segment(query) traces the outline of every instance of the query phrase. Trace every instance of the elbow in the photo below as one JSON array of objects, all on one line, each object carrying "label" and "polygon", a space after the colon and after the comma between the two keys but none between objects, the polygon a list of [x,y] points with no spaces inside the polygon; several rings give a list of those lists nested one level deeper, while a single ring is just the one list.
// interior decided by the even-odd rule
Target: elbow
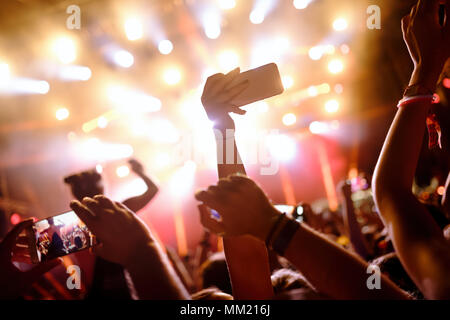
[{"label": "elbow", "polygon": [[384,208],[390,204],[395,201],[395,195],[398,195],[399,189],[391,177],[384,175],[380,174],[376,170],[372,179],[372,193],[374,202],[378,212],[381,216],[381,212],[385,212]]},{"label": "elbow", "polygon": [[372,192],[375,203],[378,206],[382,199],[388,196],[389,194],[388,189],[390,185],[389,180],[384,175],[380,174],[379,170],[376,170],[374,173],[371,184],[372,188]]}]

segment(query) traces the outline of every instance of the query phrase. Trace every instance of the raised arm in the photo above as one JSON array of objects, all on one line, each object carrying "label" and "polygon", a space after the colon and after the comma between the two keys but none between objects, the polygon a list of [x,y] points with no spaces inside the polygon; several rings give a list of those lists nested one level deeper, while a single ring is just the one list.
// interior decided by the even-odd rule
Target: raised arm
[{"label": "raised arm", "polygon": [[[293,263],[319,292],[335,299],[405,299],[406,295],[388,279],[381,274],[381,289],[368,289],[367,280],[370,275],[367,271],[368,264],[358,257],[335,244],[305,225],[284,217],[280,219],[280,213],[274,208],[265,194],[253,181],[246,177],[240,176],[231,176],[230,178],[220,181],[218,185],[207,190],[198,192],[196,198],[221,213],[222,220],[218,221],[209,215],[203,214],[202,221],[205,226],[213,232],[237,236],[245,234],[250,235],[262,241],[269,237],[273,248]],[[285,243],[284,250],[280,250],[280,243]],[[289,220],[289,231],[283,227],[288,225]],[[281,240],[273,242],[273,238]],[[246,215],[239,214],[246,211]],[[276,233],[271,232],[272,228]]]},{"label": "raised arm", "polygon": [[171,265],[168,258],[153,237],[151,232],[137,216],[121,203],[114,202],[102,195],[98,195],[93,198],[84,198],[82,202],[72,201],[70,206],[80,218],[94,234],[101,244],[93,249],[99,256],[109,261],[117,263],[126,268],[132,279],[135,288],[140,299],[161,299],[172,300],[189,299],[190,297]]},{"label": "raised arm", "polygon": [[134,212],[137,212],[143,208],[151,201],[158,191],[158,188],[154,182],[145,174],[143,166],[137,160],[131,159],[129,161],[132,171],[136,174],[141,178],[142,178],[146,185],[147,189],[144,193],[138,196],[127,199],[123,203]]},{"label": "raised arm", "polygon": [[399,107],[384,144],[376,168],[373,181],[375,203],[381,216],[388,229],[398,256],[409,275],[427,298],[450,298],[450,279],[447,274],[450,269],[450,248],[438,226],[425,208],[412,193],[412,185],[426,127],[426,121],[431,105],[430,95],[434,92],[437,80],[450,51],[450,1],[445,2],[447,21],[445,26],[440,26],[438,18],[439,0],[420,0],[413,8],[410,14],[401,19],[404,38],[414,63],[414,69],[406,94],[410,102]]},{"label": "raised arm", "polygon": [[[202,97],[202,102],[209,119],[214,122],[214,132],[216,140],[218,171],[219,178],[224,178],[231,174],[240,173],[245,174],[245,169],[240,159],[235,140],[235,126],[229,112],[245,115],[244,111],[230,104],[231,100],[245,89],[248,84],[244,82],[230,88],[228,86],[239,73],[239,69],[235,69],[226,75],[220,74],[213,75],[207,80]],[[223,237],[224,249],[233,289],[233,295],[235,299],[270,299],[273,295],[273,290],[271,285],[269,260],[267,250],[263,242],[246,236],[238,237]],[[245,211],[240,213],[246,215]]]},{"label": "raised arm", "polygon": [[367,261],[371,257],[372,253],[365,239],[355,213],[354,206],[352,199],[351,185],[349,181],[342,181],[338,186],[340,193],[342,204],[343,216],[344,224],[349,236],[352,245],[355,252],[359,254],[363,258]]}]

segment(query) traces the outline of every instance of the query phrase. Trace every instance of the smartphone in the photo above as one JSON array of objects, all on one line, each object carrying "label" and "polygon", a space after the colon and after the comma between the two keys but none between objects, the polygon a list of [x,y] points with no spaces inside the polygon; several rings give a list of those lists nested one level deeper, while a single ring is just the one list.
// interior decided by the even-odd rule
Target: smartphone
[{"label": "smartphone", "polygon": [[270,63],[257,68],[240,73],[230,84],[228,88],[247,80],[249,81],[248,87],[240,94],[231,101],[233,105],[240,107],[248,104],[268,98],[281,94],[284,90],[278,68],[275,63]]},{"label": "smartphone", "polygon": [[47,261],[92,247],[96,244],[95,237],[73,211],[69,211],[52,217],[35,222],[27,231],[27,237],[29,241],[30,254],[31,262],[36,264]]}]

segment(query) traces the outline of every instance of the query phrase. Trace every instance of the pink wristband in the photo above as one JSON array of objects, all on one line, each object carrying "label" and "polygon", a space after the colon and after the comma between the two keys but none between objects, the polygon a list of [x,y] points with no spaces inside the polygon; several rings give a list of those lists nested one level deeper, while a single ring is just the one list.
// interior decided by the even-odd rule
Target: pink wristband
[{"label": "pink wristband", "polygon": [[398,103],[397,107],[399,108],[412,103],[417,102],[428,102],[428,100],[431,104],[435,99],[435,96],[433,95],[416,95],[418,96],[413,96],[405,97],[401,100]]}]

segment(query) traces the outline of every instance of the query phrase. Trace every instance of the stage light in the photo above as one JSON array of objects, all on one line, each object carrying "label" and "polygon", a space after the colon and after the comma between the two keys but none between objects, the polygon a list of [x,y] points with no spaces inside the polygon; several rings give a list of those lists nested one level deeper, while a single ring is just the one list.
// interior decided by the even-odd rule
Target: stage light
[{"label": "stage light", "polygon": [[91,160],[100,162],[104,162],[121,159],[128,158],[133,155],[134,151],[132,146],[127,144],[117,144],[101,142],[98,138],[90,138],[82,142],[78,146],[78,150],[77,154],[79,154],[86,158],[86,160]]},{"label": "stage light", "polygon": [[330,61],[328,65],[328,69],[332,74],[336,74],[342,72],[344,68],[344,66],[343,62],[339,59],[334,59]]},{"label": "stage light", "polygon": [[333,99],[329,100],[325,103],[325,110],[329,113],[334,113],[338,111],[339,107],[339,102],[337,100]]},{"label": "stage light", "polygon": [[438,194],[442,196],[443,194],[444,196],[445,190],[445,186],[439,186],[436,191],[437,191]]},{"label": "stage light", "polygon": [[234,0],[219,0],[219,4],[220,8],[224,10],[228,10],[233,9],[236,5],[236,1]]},{"label": "stage light", "polygon": [[330,92],[330,87],[328,83],[324,83],[320,85],[319,85],[316,87],[318,92],[318,94],[326,94]]},{"label": "stage light", "polygon": [[218,59],[218,63],[221,69],[227,72],[239,66],[239,57],[236,52],[231,50],[227,50],[219,54]]},{"label": "stage light", "polygon": [[125,31],[127,37],[130,41],[134,41],[139,39],[142,38],[143,34],[143,26],[142,21],[136,18],[130,18],[125,21],[124,25]]},{"label": "stage light", "polygon": [[148,135],[149,138],[156,142],[163,143],[174,143],[178,141],[180,137],[180,135],[177,129],[169,120],[165,119],[152,119],[147,125],[147,129],[143,131]]},{"label": "stage light", "polygon": [[195,176],[196,168],[197,167],[195,161],[188,160],[182,167],[177,169],[172,176],[169,182],[169,189],[173,195],[181,196],[187,194],[192,191],[192,188]]},{"label": "stage light", "polygon": [[282,63],[282,57],[286,50],[289,46],[289,40],[286,38],[276,38],[272,40],[266,39],[256,44],[251,48],[251,67],[255,68],[265,64],[274,62],[277,63]]},{"label": "stage light", "polygon": [[171,53],[173,49],[173,45],[171,41],[166,39],[159,42],[158,49],[159,50],[161,54],[167,55]]},{"label": "stage light", "polygon": [[334,30],[338,31],[342,31],[348,28],[348,23],[346,19],[342,18],[336,18],[338,19],[334,20],[333,25]]},{"label": "stage light", "polygon": [[11,94],[47,94],[50,89],[50,84],[46,81],[39,80],[24,78],[13,78],[4,85],[5,86],[0,86],[0,93]]},{"label": "stage light", "polygon": [[0,86],[4,85],[5,84],[9,81],[10,77],[10,69],[8,64],[6,63],[0,63]]},{"label": "stage light", "polygon": [[310,86],[309,88],[308,86],[307,92],[308,90],[308,95],[312,97],[314,97],[318,95],[318,89],[314,86]]},{"label": "stage light", "polygon": [[119,50],[114,53],[113,58],[114,62],[119,66],[124,68],[128,68],[132,66],[134,63],[134,59],[133,55],[129,52],[125,50]]},{"label": "stage light", "polygon": [[97,173],[100,174],[103,172],[103,166],[99,164],[97,164],[95,168]]},{"label": "stage light", "polygon": [[270,153],[273,157],[278,159],[282,161],[288,161],[294,158],[296,151],[296,145],[295,140],[286,135],[281,134],[279,135],[274,135],[268,136],[267,141],[267,146]]},{"label": "stage light", "polygon": [[102,116],[100,116],[97,120],[97,126],[102,129],[107,127],[108,123],[108,119],[106,117]]},{"label": "stage light", "polygon": [[292,113],[288,113],[283,116],[282,121],[285,126],[290,126],[295,124],[297,120],[296,115]]},{"label": "stage light", "polygon": [[256,109],[259,113],[263,113],[268,112],[269,108],[269,106],[267,102],[265,101],[259,101],[255,103]]},{"label": "stage light", "polygon": [[17,213],[12,213],[10,217],[10,221],[12,225],[15,225],[21,222],[21,216]]},{"label": "stage light", "polygon": [[[217,70],[213,68],[208,68],[202,72],[202,82],[206,82],[207,78],[217,73]],[[202,88],[203,90],[203,87]]]},{"label": "stage light", "polygon": [[159,169],[165,168],[165,167],[169,166],[170,163],[171,165],[171,159],[170,155],[166,153],[160,152],[155,156],[154,161],[155,166]]},{"label": "stage light", "polygon": [[260,10],[256,9],[252,10],[254,11],[251,11],[249,18],[251,22],[251,23],[256,24],[260,24],[264,21],[265,17],[264,12]]},{"label": "stage light", "polygon": [[52,49],[57,58],[63,63],[66,64],[72,63],[76,58],[76,48],[75,44],[73,40],[67,37],[60,37],[53,42]]},{"label": "stage light", "polygon": [[293,78],[290,76],[283,76],[282,79],[282,83],[285,90],[287,90],[289,89],[293,86],[294,82]]},{"label": "stage light", "polygon": [[88,67],[82,66],[71,65],[67,66],[63,66],[59,71],[59,76],[62,80],[69,81],[86,81],[90,79],[92,75],[91,69]]},{"label": "stage light", "polygon": [[206,36],[211,39],[216,39],[220,36],[221,32],[220,17],[218,14],[211,12],[207,12],[209,13],[204,14],[202,19],[204,31]]},{"label": "stage light", "polygon": [[116,85],[113,85],[108,87],[106,92],[109,100],[115,105],[122,110],[127,113],[131,112],[140,112],[144,113],[149,112],[155,112],[160,110],[162,105],[161,101],[157,98],[136,90],[133,90]]},{"label": "stage light", "polygon": [[314,134],[321,134],[325,133],[329,131],[329,127],[327,123],[319,121],[314,121],[310,123],[309,128],[310,132]]},{"label": "stage light", "polygon": [[123,165],[116,168],[116,174],[119,178],[123,178],[129,175],[130,171],[129,167],[127,165]]},{"label": "stage light", "polygon": [[315,46],[311,48],[310,48],[308,52],[309,57],[313,60],[320,60],[323,54],[323,51],[321,46]]},{"label": "stage light", "polygon": [[294,7],[297,9],[301,10],[307,8],[307,7],[312,0],[294,0],[293,3]]},{"label": "stage light", "polygon": [[68,118],[70,114],[69,110],[66,108],[59,108],[55,113],[56,119],[61,121]]},{"label": "stage light", "polygon": [[175,68],[171,68],[167,70],[164,73],[163,77],[165,82],[169,85],[174,85],[178,84],[181,80],[181,74],[179,70]]}]

